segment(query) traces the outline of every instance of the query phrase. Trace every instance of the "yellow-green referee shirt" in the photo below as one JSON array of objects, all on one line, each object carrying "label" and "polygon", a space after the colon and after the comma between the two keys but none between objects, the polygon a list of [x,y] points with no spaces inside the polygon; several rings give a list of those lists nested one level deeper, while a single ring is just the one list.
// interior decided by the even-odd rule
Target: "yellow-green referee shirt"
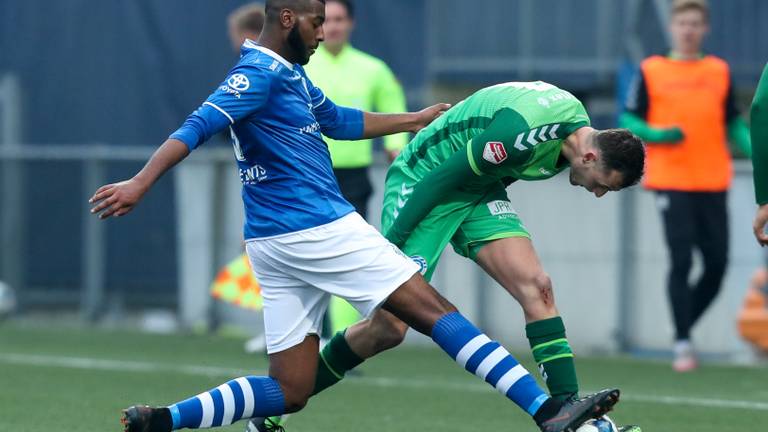
[{"label": "yellow-green referee shirt", "polygon": [[[401,86],[390,69],[384,62],[349,45],[344,46],[337,56],[334,56],[321,44],[305,69],[313,84],[321,88],[326,95],[337,104],[372,112],[406,112],[406,107],[404,93]],[[331,156],[334,168],[357,168],[369,166],[372,162],[372,140],[348,141],[338,141],[325,137]],[[400,150],[408,143],[408,134],[387,135],[384,139],[384,145],[387,150]]]}]

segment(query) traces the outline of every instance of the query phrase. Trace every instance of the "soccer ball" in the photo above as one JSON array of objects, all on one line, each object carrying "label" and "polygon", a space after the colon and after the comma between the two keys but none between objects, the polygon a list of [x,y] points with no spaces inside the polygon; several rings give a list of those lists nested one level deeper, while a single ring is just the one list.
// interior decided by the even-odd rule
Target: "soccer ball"
[{"label": "soccer ball", "polygon": [[580,426],[575,432],[618,432],[618,429],[613,421],[607,416],[602,416],[601,418],[589,420]]},{"label": "soccer ball", "polygon": [[12,314],[16,308],[16,299],[13,290],[6,284],[0,281],[0,321],[6,318]]}]

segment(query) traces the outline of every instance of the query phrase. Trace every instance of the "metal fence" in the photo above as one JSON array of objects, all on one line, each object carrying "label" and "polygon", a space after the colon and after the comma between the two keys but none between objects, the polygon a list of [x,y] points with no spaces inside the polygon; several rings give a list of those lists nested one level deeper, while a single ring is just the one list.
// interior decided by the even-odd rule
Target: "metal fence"
[{"label": "metal fence", "polygon": [[[116,261],[108,259],[113,248],[125,248],[126,266],[137,272],[146,270],[141,258],[152,251],[107,234],[109,222],[99,221],[89,213],[86,199],[100,185],[112,179],[105,175],[110,165],[129,162],[141,165],[155,149],[96,146],[0,149],[0,165],[3,171],[2,196],[3,278],[19,288],[19,297],[25,307],[76,307],[85,321],[119,317],[128,312],[158,306],[175,311],[184,327],[210,322],[212,309],[208,289],[217,268],[241,252],[241,209],[238,180],[232,167],[230,149],[196,151],[168,177],[169,191],[153,191],[146,200],[154,199],[166,206],[171,195],[175,209],[171,218],[153,221],[154,229],[170,232],[175,246],[167,249],[175,268],[158,268],[153,273],[163,282],[148,289],[137,289],[128,282],[108,279]],[[559,305],[574,338],[584,350],[606,350],[663,349],[669,337],[664,286],[666,263],[661,231],[652,196],[636,188],[597,200],[570,186],[565,178],[559,177],[551,181],[515,184],[507,192],[529,228],[544,266],[554,278]],[[7,198],[27,193],[23,173],[43,163],[77,164],[81,173],[78,200],[69,200],[65,211],[76,214],[80,221],[79,239],[67,245],[54,245],[57,254],[76,255],[80,267],[78,280],[61,280],[58,287],[29,283],[32,268],[22,261],[28,255],[14,253],[28,244],[45,245],[29,222],[28,207],[15,205]],[[736,334],[733,322],[752,270],[761,264],[760,250],[752,242],[749,226],[753,205],[749,162],[739,162],[730,200],[732,249],[730,270],[721,296],[700,327],[708,336],[701,346],[702,351],[740,357],[748,351]],[[523,321],[516,303],[474,264],[447,250],[433,283],[472,318],[498,337],[515,345],[525,346],[515,323]],[[375,164],[372,173],[375,194],[371,201],[371,214],[379,214],[386,166],[383,161]],[[134,214],[111,222],[114,226],[145,223]],[[149,234],[149,227],[133,227],[127,231],[136,240]],[[50,181],[44,184],[47,194],[55,194],[58,186]],[[138,302],[125,300],[130,295],[148,297]],[[43,267],[55,273],[57,266],[47,263]],[[562,209],[569,209],[565,218]]]}]

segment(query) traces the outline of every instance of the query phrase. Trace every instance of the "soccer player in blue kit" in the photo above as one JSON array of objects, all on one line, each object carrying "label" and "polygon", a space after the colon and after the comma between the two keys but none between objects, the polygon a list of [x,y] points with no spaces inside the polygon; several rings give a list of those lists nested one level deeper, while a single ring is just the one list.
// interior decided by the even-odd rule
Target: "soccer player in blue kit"
[{"label": "soccer player in blue kit", "polygon": [[262,286],[266,335],[270,366],[268,376],[242,376],[191,398],[163,407],[132,406],[124,411],[122,421],[126,432],[167,432],[178,429],[226,426],[240,419],[281,415],[303,409],[314,388],[318,353],[318,331],[331,294],[346,299],[366,317],[382,308],[429,337],[466,370],[479,376],[528,413],[543,431],[572,431],[585,421],[605,414],[618,400],[618,389],[605,390],[581,399],[559,401],[549,397],[522,366],[508,352],[469,322],[420,275],[419,268],[355,212],[339,191],[321,132],[335,139],[359,139],[421,129],[450,107],[442,103],[414,113],[375,114],[337,106],[309,81],[303,68],[323,37],[324,5],[323,0],[266,0],[266,24],[258,43],[245,41],[239,61],[216,91],[163,143],[140,172],[131,179],[100,187],[91,199],[92,211],[102,219],[126,215],[159,177],[214,134],[229,127],[243,187],[246,248],[252,267]]}]

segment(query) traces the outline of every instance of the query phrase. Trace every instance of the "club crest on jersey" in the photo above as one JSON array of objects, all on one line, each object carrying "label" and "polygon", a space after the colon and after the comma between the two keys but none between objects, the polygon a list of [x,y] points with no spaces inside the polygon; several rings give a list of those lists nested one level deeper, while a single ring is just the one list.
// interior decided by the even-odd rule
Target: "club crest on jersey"
[{"label": "club crest on jersey", "polygon": [[487,142],[484,149],[483,154],[483,159],[493,164],[497,165],[501,163],[506,160],[508,156],[506,151],[502,142]]},{"label": "club crest on jersey", "polygon": [[227,81],[227,85],[232,89],[236,91],[240,92],[244,91],[248,89],[250,85],[250,83],[246,75],[237,73],[231,76]]},{"label": "club crest on jersey", "polygon": [[421,275],[425,275],[428,269],[428,265],[426,260],[424,257],[417,255],[413,256],[409,258],[416,263],[419,267],[419,271]]}]

